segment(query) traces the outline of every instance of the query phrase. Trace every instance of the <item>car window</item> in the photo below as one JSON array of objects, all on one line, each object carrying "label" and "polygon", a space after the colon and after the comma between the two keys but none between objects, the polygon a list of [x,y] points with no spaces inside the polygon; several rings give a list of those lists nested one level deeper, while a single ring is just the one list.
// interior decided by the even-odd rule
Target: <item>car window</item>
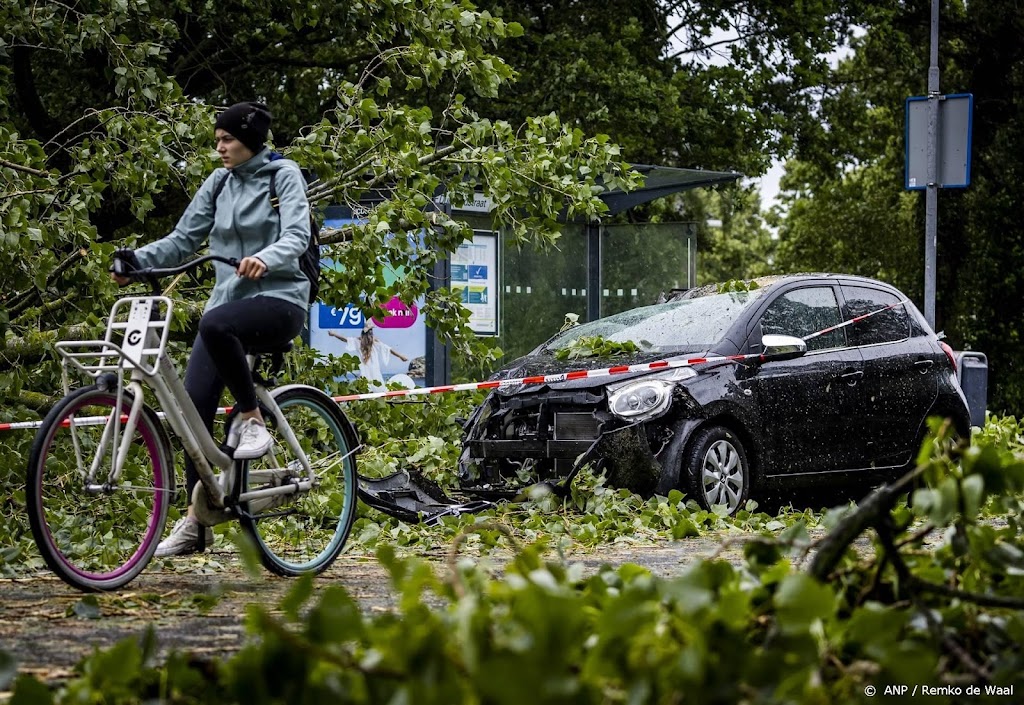
[{"label": "car window", "polygon": [[[896,305],[902,300],[892,293],[872,288],[844,285],[842,289],[846,303],[846,315],[848,320],[876,311],[882,311],[851,325],[851,337],[854,345],[862,346],[903,340],[909,338],[910,330],[909,316],[902,305]],[[881,310],[891,306],[888,310]]]},{"label": "car window", "polygon": [[617,342],[632,341],[645,351],[664,352],[709,347],[718,342],[746,308],[762,294],[762,288],[749,291],[724,293],[676,301],[637,308],[574,327],[551,340],[543,349],[553,351],[568,347],[571,342],[583,336],[599,336]]},{"label": "car window", "polygon": [[[808,287],[789,291],[777,297],[762,315],[761,322],[762,335],[772,334],[787,335],[802,338],[841,323],[839,306],[833,287]],[[811,339],[807,341],[807,350],[815,350],[842,347],[846,345],[845,330],[839,329]]]}]

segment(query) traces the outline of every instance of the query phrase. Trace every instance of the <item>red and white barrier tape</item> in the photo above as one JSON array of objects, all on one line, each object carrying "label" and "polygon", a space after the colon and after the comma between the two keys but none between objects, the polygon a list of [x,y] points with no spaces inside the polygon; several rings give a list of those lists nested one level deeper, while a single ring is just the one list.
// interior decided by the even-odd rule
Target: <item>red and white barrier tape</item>
[{"label": "red and white barrier tape", "polygon": [[[29,429],[39,428],[43,425],[41,421],[0,423],[0,431],[8,430]],[[106,423],[110,416],[97,416],[76,418],[75,421],[76,426],[81,426],[100,425]],[[216,412],[219,415],[229,413],[233,407],[219,407]],[[60,424],[64,427],[70,426],[70,422],[66,419]],[[163,420],[165,416],[164,412],[158,412],[157,415],[159,419]],[[127,414],[122,414],[121,421],[124,422],[127,420]]]},{"label": "red and white barrier tape", "polygon": [[858,323],[873,316],[909,303],[909,300],[901,300],[891,305],[856,317],[837,325],[827,328],[808,335],[802,338],[805,342],[818,337],[832,332],[853,324]]},{"label": "red and white barrier tape", "polygon": [[683,360],[663,361],[632,365],[617,366],[592,370],[576,370],[571,372],[450,385],[431,387],[383,391],[334,397],[335,402],[343,402],[404,396],[424,395],[460,391],[469,391],[493,389],[517,385],[535,385],[609,376],[639,372],[663,370],[720,362],[734,362],[765,357],[759,354],[692,358]]},{"label": "red and white barrier tape", "polygon": [[[748,359],[763,358],[758,354],[732,356],[691,358],[684,360],[664,361],[591,370],[580,370],[549,375],[514,378],[500,380],[383,391],[331,397],[337,403],[375,399],[436,394],[451,392],[498,388],[522,384],[529,385],[551,383],[624,374],[636,372],[663,370],[717,362],[736,362]],[[0,423],[0,431],[9,430],[39,428],[43,422],[28,422]],[[92,416],[76,419],[76,425],[91,425],[102,424],[107,420],[108,416]],[[229,413],[233,407],[222,407],[217,410],[218,414]],[[162,419],[165,415],[161,411],[157,416]]]},{"label": "red and white barrier tape", "polygon": [[[542,384],[639,372],[669,369],[719,362],[738,362],[750,359],[764,360],[766,356],[758,354],[692,358],[683,360],[665,361],[625,366],[618,366],[594,370],[581,370],[565,373],[443,386],[388,391],[333,397],[335,402],[344,402],[404,396],[433,394],[458,391],[473,391],[483,389],[492,389],[520,384],[527,385]],[[906,304],[908,300],[901,300],[894,304],[851,319],[842,323],[811,334],[801,339],[805,342],[864,320],[873,316]]]},{"label": "red and white barrier tape", "polygon": [[[649,371],[665,370],[721,362],[739,362],[752,359],[764,360],[765,356],[761,354],[747,354],[727,356],[689,358],[684,360],[662,361],[641,364],[616,366],[591,370],[579,370],[563,373],[429,387],[383,391],[331,397],[337,403],[375,399],[427,395],[454,392],[494,389],[516,385],[536,385]],[[807,341],[853,324],[905,304],[906,299],[892,305],[854,318],[837,325],[808,335],[802,339]],[[39,428],[43,422],[25,422],[0,423],[0,431]],[[88,425],[104,423],[107,417],[95,416],[75,420],[77,425]],[[222,407],[217,410],[218,414],[230,413],[232,407]],[[161,412],[157,415],[162,419],[165,415]]]}]

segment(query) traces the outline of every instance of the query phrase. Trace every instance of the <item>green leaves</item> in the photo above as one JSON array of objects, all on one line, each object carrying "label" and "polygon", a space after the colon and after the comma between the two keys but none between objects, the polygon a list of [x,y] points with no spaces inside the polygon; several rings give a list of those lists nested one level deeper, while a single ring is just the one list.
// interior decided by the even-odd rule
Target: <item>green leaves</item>
[{"label": "green leaves", "polygon": [[17,673],[17,662],[10,654],[4,651],[0,651],[0,691],[4,691],[8,690],[11,683],[14,679]]},{"label": "green leaves", "polygon": [[609,357],[633,354],[640,351],[640,347],[632,341],[612,341],[599,336],[581,336],[571,341],[567,346],[556,351],[554,355],[557,360],[573,360],[594,357]]},{"label": "green leaves", "polygon": [[760,288],[756,281],[750,280],[738,280],[732,279],[728,281],[716,284],[717,293],[746,292]]},{"label": "green leaves", "polygon": [[19,675],[14,684],[14,693],[9,702],[13,705],[49,705],[54,702],[54,698],[49,688],[32,676],[26,675]]},{"label": "green leaves", "polygon": [[830,588],[819,583],[809,576],[800,574],[788,576],[781,581],[775,594],[774,601],[779,626],[784,634],[805,633],[815,622],[829,618],[835,609],[835,598]]},{"label": "green leaves", "polygon": [[[438,526],[410,525],[372,510],[364,510],[349,540],[352,545],[377,550],[389,545],[431,547],[451,541],[460,531],[482,522],[497,520],[525,541],[545,536],[561,549],[598,547],[606,545],[640,545],[731,532],[770,532],[773,537],[780,528],[787,527],[779,538],[780,545],[769,553],[776,559],[768,561],[768,552],[760,556],[767,562],[756,570],[760,571],[790,550],[797,551],[807,548],[806,526],[816,527],[819,519],[811,512],[781,512],[775,516],[756,511],[754,502],[733,517],[703,510],[677,490],[670,491],[669,497],[656,496],[645,499],[626,490],[607,487],[603,476],[595,476],[585,467],[571,486],[568,499],[560,499],[541,484],[523,488],[530,501],[500,504],[495,509],[472,515],[444,518]],[[468,536],[467,543],[479,549],[508,546],[507,537],[501,532],[479,530]],[[361,471],[376,476],[396,471],[405,461],[385,461],[381,454],[371,450],[372,468],[361,462]],[[426,476],[457,493],[453,465],[444,467],[439,464],[439,474]],[[430,467],[421,459],[420,467]],[[759,559],[751,557],[751,567]],[[404,444],[392,444],[399,450]]]}]

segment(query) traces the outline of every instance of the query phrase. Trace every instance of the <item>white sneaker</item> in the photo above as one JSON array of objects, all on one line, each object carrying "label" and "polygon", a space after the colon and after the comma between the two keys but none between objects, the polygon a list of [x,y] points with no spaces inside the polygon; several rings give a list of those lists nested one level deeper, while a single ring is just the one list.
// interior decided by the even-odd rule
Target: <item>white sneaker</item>
[{"label": "white sneaker", "polygon": [[[175,524],[170,535],[158,544],[154,557],[162,557],[184,555],[202,551],[205,547],[211,547],[214,539],[212,527],[203,527],[195,519],[185,516],[178,520]],[[205,529],[202,536],[202,547],[200,544],[200,529]]]},{"label": "white sneaker", "polygon": [[233,456],[236,459],[253,459],[261,457],[269,451],[272,445],[273,441],[265,426],[253,417],[241,423],[239,430],[239,441]]}]

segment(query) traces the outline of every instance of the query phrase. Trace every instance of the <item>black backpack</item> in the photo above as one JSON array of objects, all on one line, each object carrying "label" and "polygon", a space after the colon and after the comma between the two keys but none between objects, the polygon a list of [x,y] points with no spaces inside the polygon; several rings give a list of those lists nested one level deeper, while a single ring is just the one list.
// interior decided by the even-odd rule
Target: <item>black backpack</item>
[{"label": "black backpack", "polygon": [[[319,293],[320,258],[319,227],[311,211],[309,224],[310,230],[310,237],[308,246],[300,255],[298,264],[300,269],[310,284],[309,296],[308,300],[311,304],[316,301]],[[270,173],[269,193],[271,206],[280,217],[279,208],[280,204],[276,189],[275,179],[276,171]],[[216,185],[213,195],[214,214],[216,210],[217,200],[230,174],[226,174]],[[271,154],[271,161],[284,157],[276,152]]]}]

